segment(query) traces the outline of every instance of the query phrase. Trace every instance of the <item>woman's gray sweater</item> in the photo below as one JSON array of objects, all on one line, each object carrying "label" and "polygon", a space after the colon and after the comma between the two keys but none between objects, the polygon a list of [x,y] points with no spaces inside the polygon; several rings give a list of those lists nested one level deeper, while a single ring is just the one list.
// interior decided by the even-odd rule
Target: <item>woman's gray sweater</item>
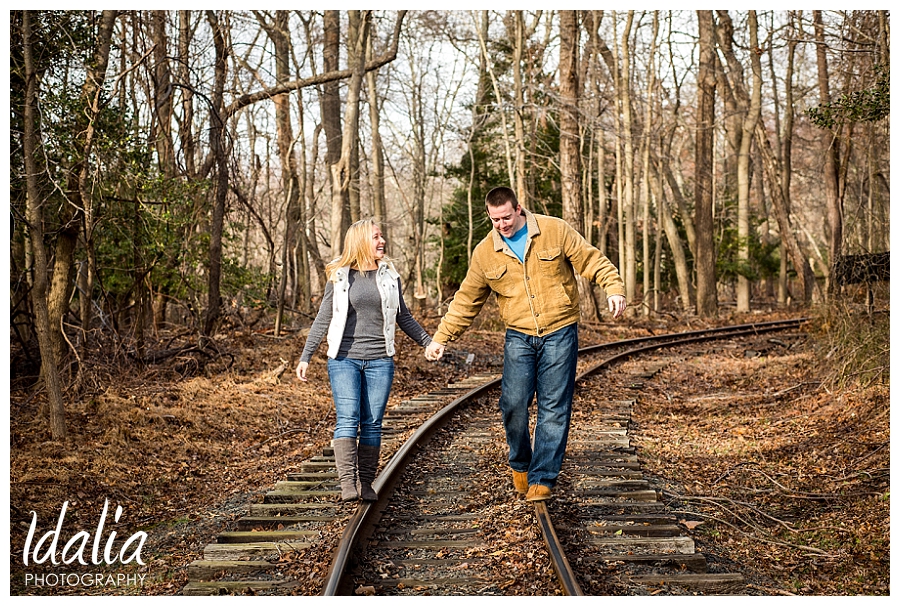
[{"label": "woman's gray sweater", "polygon": [[[381,299],[375,280],[375,271],[361,272],[351,269],[349,273],[349,311],[340,347],[337,356],[366,360],[381,358],[387,355],[383,328],[384,320],[381,303]],[[334,289],[333,283],[328,281],[319,310],[307,338],[300,360],[308,363],[327,333],[333,312],[332,308]],[[420,346],[427,347],[432,339],[410,313],[403,298],[398,278],[398,292],[400,292],[400,307],[396,321],[398,326]]]}]

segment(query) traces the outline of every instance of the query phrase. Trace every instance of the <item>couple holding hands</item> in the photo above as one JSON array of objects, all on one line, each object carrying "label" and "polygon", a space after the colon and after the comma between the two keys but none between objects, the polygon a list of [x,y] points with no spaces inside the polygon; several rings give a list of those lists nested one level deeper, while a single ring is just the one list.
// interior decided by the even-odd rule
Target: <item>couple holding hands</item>
[{"label": "couple holding hands", "polygon": [[[329,278],[320,308],[307,338],[296,372],[300,381],[306,381],[310,359],[324,338],[327,344],[328,372],[336,413],[333,445],[342,501],[378,500],[373,487],[380,456],[382,420],[393,380],[396,326],[424,348],[427,360],[440,360],[447,344],[458,339],[471,324],[492,292],[497,298],[501,317],[506,327],[503,374],[499,407],[506,434],[514,489],[529,501],[549,500],[560,470],[568,438],[577,362],[579,307],[576,273],[601,286],[607,294],[609,311],[618,319],[626,308],[623,282],[611,262],[562,219],[531,213],[522,207],[510,187],[496,187],[486,195],[486,208],[494,229],[475,247],[467,273],[432,339],[412,316],[404,301],[398,274],[385,254],[385,239],[373,218],[359,221],[348,228],[341,256],[325,266]],[[536,396],[537,415],[533,447],[529,429],[529,406]]]}]

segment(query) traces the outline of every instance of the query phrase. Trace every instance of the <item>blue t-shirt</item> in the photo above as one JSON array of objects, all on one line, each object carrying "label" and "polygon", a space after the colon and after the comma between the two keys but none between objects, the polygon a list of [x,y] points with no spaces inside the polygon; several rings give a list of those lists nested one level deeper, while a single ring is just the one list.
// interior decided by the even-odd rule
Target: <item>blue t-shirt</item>
[{"label": "blue t-shirt", "polygon": [[527,222],[510,238],[500,235],[509,246],[513,252],[521,262],[523,262],[528,230],[527,229]]}]

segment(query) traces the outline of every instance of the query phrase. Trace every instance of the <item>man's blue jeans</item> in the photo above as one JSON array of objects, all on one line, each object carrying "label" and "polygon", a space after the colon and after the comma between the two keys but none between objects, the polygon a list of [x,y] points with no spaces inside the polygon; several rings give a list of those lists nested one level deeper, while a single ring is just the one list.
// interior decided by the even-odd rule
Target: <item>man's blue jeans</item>
[{"label": "man's blue jeans", "polygon": [[359,438],[359,443],[370,446],[380,446],[384,413],[390,392],[394,373],[394,362],[391,356],[372,360],[363,360],[347,358],[328,359],[328,371],[337,418],[334,434],[334,438]]},{"label": "man's blue jeans", "polygon": [[[539,484],[552,487],[556,484],[567,443],[575,381],[578,344],[577,324],[573,324],[542,337],[531,336],[512,330],[506,330],[502,390],[499,403],[509,448],[509,464],[514,471],[528,472],[528,485]],[[537,412],[533,450],[529,430],[529,407],[536,394]]]}]

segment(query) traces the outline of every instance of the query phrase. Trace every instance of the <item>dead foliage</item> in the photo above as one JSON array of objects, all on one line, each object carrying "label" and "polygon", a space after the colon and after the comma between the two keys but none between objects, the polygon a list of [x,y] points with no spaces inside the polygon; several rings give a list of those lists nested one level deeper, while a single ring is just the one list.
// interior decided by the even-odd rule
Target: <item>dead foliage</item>
[{"label": "dead foliage", "polygon": [[[186,582],[185,566],[201,555],[203,547],[290,469],[328,445],[334,421],[323,350],[314,359],[308,384],[297,381],[292,374],[304,338],[298,333],[279,340],[261,332],[238,331],[193,350],[190,336],[160,338],[153,346],[160,351],[183,347],[179,353],[144,365],[130,356],[84,356],[80,389],[69,391],[66,414],[69,437],[65,443],[52,442],[41,411],[43,396],[19,355],[13,351],[10,405],[11,594],[177,594]],[[827,391],[825,370],[811,345],[777,358],[728,355],[714,362],[685,359],[686,370],[669,371],[640,410],[647,459],[670,486],[668,497],[674,506],[709,529],[706,548],[756,568],[759,583],[786,592],[822,594],[880,594],[887,591],[889,429],[888,386],[878,383]],[[124,567],[148,575],[141,588],[41,589],[24,586],[23,546],[33,515],[38,517],[38,536],[53,527],[64,501],[69,503],[62,535],[95,528],[105,501],[124,509],[120,531],[124,536],[140,528],[148,533],[143,567]],[[474,365],[466,367],[464,355],[449,356],[446,364],[426,363],[418,347],[401,335],[392,399],[399,400],[446,385],[467,372],[500,371],[504,334],[479,321],[451,351],[476,353]],[[581,341],[586,344],[650,334],[702,328],[705,322],[666,317],[582,326]],[[330,545],[291,556],[311,572],[298,594],[317,592],[328,566]],[[416,314],[428,331],[436,329],[437,318]],[[751,318],[721,318],[719,324],[764,320],[758,315]],[[741,397],[716,399],[715,393]],[[729,538],[719,545],[716,532]]]},{"label": "dead foliage", "polygon": [[[647,395],[640,398],[636,414],[641,450],[647,470],[656,478],[670,507],[693,527],[700,547],[726,571],[742,572],[753,587],[771,594],[818,595],[889,595],[890,538],[889,529],[890,470],[889,385],[872,381],[845,381],[841,390],[830,389],[837,368],[822,357],[823,343],[803,335],[796,338],[760,337],[755,345],[721,349],[711,355],[685,357],[648,384]],[[774,340],[788,345],[763,355],[758,351]]]}]

